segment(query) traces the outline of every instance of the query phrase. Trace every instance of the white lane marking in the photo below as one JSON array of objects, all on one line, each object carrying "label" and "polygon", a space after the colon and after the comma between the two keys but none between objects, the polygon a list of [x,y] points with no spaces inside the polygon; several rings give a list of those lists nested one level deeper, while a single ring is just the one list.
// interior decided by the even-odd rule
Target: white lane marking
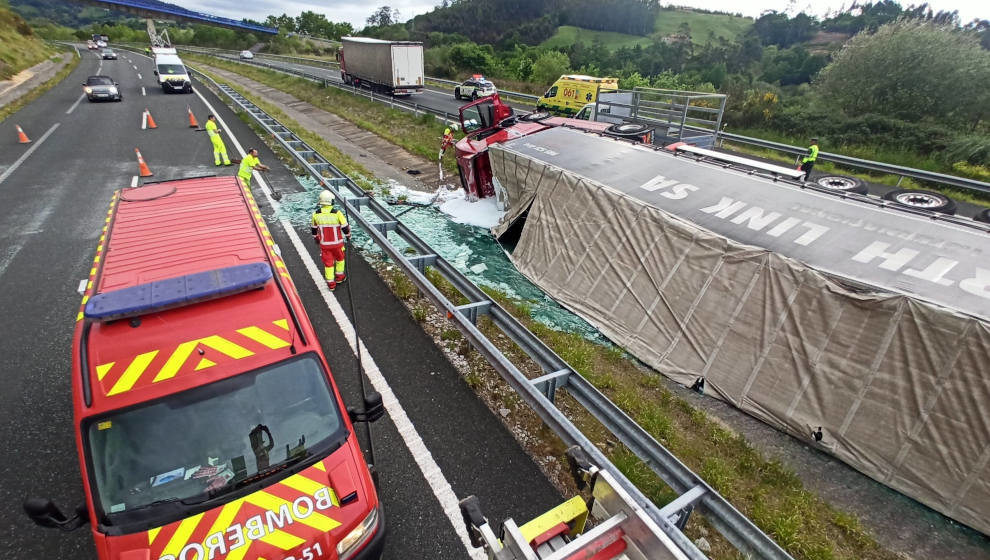
[{"label": "white lane marking", "polygon": [[137,70],[137,69],[136,65],[132,65],[133,69],[136,70]]},{"label": "white lane marking", "polygon": [[22,248],[22,244],[15,244],[7,248],[6,254],[0,257],[0,276],[1,278],[5,271]]},{"label": "white lane marking", "polygon": [[88,283],[88,279],[81,279],[78,286],[77,291],[81,297],[82,296],[85,295]]},{"label": "white lane marking", "polygon": [[65,114],[71,114],[86,95],[84,92],[73,104],[68,110],[66,110]]},{"label": "white lane marking", "polygon": [[132,176],[132,179],[130,185],[131,188],[136,188],[139,178],[139,176]]},{"label": "white lane marking", "polygon": [[143,85],[141,88],[141,95],[144,96],[146,95],[145,87]]},{"label": "white lane marking", "polygon": [[[457,496],[412,423],[363,342],[356,338],[355,330],[336,298],[332,296],[318,267],[290,222],[283,218],[278,221],[287,234],[352,350],[356,354],[360,344],[361,364],[371,384],[382,396],[384,406],[425,479],[436,497],[449,521],[471,558],[475,560],[484,560],[488,557],[481,549],[472,547],[460,510]],[[228,136],[242,158],[246,152],[219,114],[202,94],[195,87],[193,90],[217,119],[222,129],[228,132]],[[254,176],[276,214],[281,204],[270,196],[270,188],[256,170]]]},{"label": "white lane marking", "polygon": [[39,139],[19,158],[7,169],[0,176],[0,185],[28,158],[61,124],[57,122],[45,132],[43,136]]},{"label": "white lane marking", "polygon": [[141,129],[146,131],[147,127],[147,122],[148,114],[147,110],[142,113],[142,120]]},{"label": "white lane marking", "polygon": [[137,77],[140,79],[138,80],[143,79],[141,73],[139,73],[138,72]]}]

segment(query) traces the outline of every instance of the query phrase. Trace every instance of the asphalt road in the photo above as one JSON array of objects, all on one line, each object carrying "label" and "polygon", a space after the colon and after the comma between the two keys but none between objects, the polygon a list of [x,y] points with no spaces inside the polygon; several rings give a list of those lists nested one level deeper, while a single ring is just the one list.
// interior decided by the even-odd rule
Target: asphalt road
[{"label": "asphalt road", "polygon": [[[405,103],[414,103],[432,110],[449,114],[455,121],[459,113],[459,108],[470,101],[464,99],[456,100],[453,95],[453,85],[449,89],[443,90],[427,87],[420,93],[405,97],[397,97],[396,99]],[[258,62],[282,69],[305,72],[328,80],[334,83],[343,84],[339,69],[321,66],[270,59],[242,60],[233,55],[223,54],[216,54],[215,56],[244,63]],[[358,89],[363,92],[368,93],[369,89]],[[511,101],[506,102],[511,105]]]},{"label": "asphalt road", "polygon": [[[3,357],[0,417],[6,438],[0,454],[0,553],[5,558],[93,558],[95,554],[89,530],[66,533],[34,526],[20,510],[26,497],[49,497],[68,511],[83,501],[74,436],[69,375],[74,318],[79,306],[78,283],[87,276],[112,191],[129,185],[138,171],[133,148],[140,148],[157,181],[216,173],[208,138],[188,128],[187,105],[203,123],[209,110],[197,95],[165,95],[155,84],[149,59],[128,52],[117,61],[102,62],[84,50],[81,65],[63,82],[0,124],[0,308],[5,311],[0,333],[0,353]],[[444,480],[458,497],[477,494],[491,520],[513,517],[522,522],[559,503],[560,497],[495,416],[485,407],[367,263],[352,255],[347,266],[355,309],[350,309],[346,290],[339,288],[335,296],[352,319],[356,318],[360,335],[439,469],[431,487],[389,415],[372,426],[388,533],[385,558],[463,558],[469,555],[432,488]],[[347,403],[360,404],[356,362],[324,300],[281,226],[272,222],[271,229],[312,319]],[[205,88],[197,88],[244,147],[259,146],[261,160],[271,165],[276,159],[251,130]],[[82,81],[99,71],[119,81],[124,100],[120,103],[90,103],[80,99]],[[269,180],[282,192],[302,190],[290,172],[274,164]],[[148,107],[159,128],[141,131],[141,112]],[[16,142],[15,123],[24,128],[34,143],[22,145]],[[263,213],[272,214],[256,188]],[[235,168],[219,168],[221,174],[233,174]]]}]

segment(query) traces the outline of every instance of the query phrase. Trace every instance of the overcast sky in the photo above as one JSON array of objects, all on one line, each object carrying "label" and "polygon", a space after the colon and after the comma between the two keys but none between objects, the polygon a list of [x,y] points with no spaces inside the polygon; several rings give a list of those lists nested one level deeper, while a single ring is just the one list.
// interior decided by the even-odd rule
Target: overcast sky
[{"label": "overcast sky", "polygon": [[[176,4],[198,11],[236,19],[247,18],[263,21],[267,15],[286,13],[294,17],[307,10],[325,14],[332,22],[348,21],[358,29],[365,25],[366,18],[380,5],[388,5],[399,10],[401,20],[405,21],[416,15],[430,11],[440,0],[373,0],[369,2],[358,0],[325,0],[321,2],[313,0],[171,0]],[[852,0],[739,0],[678,0],[673,2],[663,1],[663,5],[676,5],[693,6],[715,11],[722,11],[756,17],[766,10],[786,11],[793,14],[801,11],[819,16],[839,10],[851,4]],[[990,19],[990,4],[985,0],[930,0],[929,4],[936,10],[958,10],[963,23],[976,19]],[[921,1],[902,1],[901,5],[920,4]]]}]

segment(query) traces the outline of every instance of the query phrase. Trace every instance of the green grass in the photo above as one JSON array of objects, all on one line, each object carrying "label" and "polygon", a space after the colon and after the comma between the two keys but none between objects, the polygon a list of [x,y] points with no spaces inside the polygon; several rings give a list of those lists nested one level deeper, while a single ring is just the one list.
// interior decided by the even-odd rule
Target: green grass
[{"label": "green grass", "polygon": [[577,43],[582,43],[589,48],[597,38],[607,50],[615,50],[622,47],[633,47],[638,44],[646,47],[654,41],[648,37],[612,32],[595,31],[568,25],[558,27],[554,35],[540,44],[541,47],[552,48],[559,48],[568,47]]},{"label": "green grass", "polygon": [[[861,159],[883,162],[890,164],[973,179],[986,182],[990,181],[990,171],[986,167],[963,164],[948,166],[931,154],[926,156],[913,152],[871,145],[848,145],[830,146],[824,138],[821,146],[821,150]],[[910,178],[902,178],[899,187],[904,188],[936,190],[954,199],[982,206],[990,206],[990,198],[968,190],[929,184],[922,184]],[[853,176],[876,183],[891,185],[896,185],[899,176],[869,172],[842,167],[826,161],[819,161],[815,166],[815,172],[835,173]],[[806,137],[761,129],[732,128],[731,133],[797,146],[804,146],[808,142]],[[760,157],[776,160],[789,165],[795,165],[795,156],[790,154],[744,144],[726,142],[725,146],[737,151]]]},{"label": "green grass", "polygon": [[55,52],[53,48],[48,45],[35,35],[27,23],[3,4],[0,4],[0,80],[5,80],[23,70],[43,61]]},{"label": "green grass", "polygon": [[52,78],[36,87],[26,94],[14,101],[0,108],[0,122],[2,122],[8,117],[39,97],[44,93],[59,83],[71,73],[79,63],[81,57],[73,56],[70,62]]},{"label": "green grass", "polygon": [[692,42],[696,44],[705,44],[711,35],[717,38],[722,37],[731,40],[749,29],[754,22],[751,18],[720,14],[711,14],[695,12],[685,8],[665,8],[659,11],[655,24],[655,37],[662,37],[678,33],[681,25],[686,22],[690,27]]},{"label": "green grass", "polygon": [[[287,93],[318,108],[337,115],[377,135],[410,152],[435,162],[445,124],[426,113],[417,116],[397,109],[391,109],[378,102],[334,88],[326,88],[309,80],[262,68],[195,54],[184,54],[183,58],[233,72]],[[446,157],[442,162],[447,173],[456,174],[456,163],[452,157]]]}]

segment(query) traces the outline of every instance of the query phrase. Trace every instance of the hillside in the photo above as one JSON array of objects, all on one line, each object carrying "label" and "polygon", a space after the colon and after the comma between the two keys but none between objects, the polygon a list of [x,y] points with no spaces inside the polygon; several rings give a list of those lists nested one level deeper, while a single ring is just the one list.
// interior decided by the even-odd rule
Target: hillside
[{"label": "hillside", "polygon": [[654,42],[648,37],[613,32],[601,31],[595,31],[568,25],[558,27],[554,35],[540,44],[541,47],[552,48],[565,48],[580,42],[589,47],[597,41],[609,50],[613,50],[624,47],[633,47],[637,45],[646,46]]},{"label": "hillside", "polygon": [[722,14],[698,12],[685,8],[664,8],[658,13],[655,23],[655,36],[659,38],[679,33],[681,28],[685,23],[689,26],[693,44],[705,44],[711,35],[731,40],[735,39],[738,35],[747,31],[752,27],[753,22],[751,18]]},{"label": "hillside", "polygon": [[14,13],[4,4],[0,3],[0,80],[7,79],[24,69],[43,61],[54,51],[37,37],[33,33],[30,27],[21,17]]}]

